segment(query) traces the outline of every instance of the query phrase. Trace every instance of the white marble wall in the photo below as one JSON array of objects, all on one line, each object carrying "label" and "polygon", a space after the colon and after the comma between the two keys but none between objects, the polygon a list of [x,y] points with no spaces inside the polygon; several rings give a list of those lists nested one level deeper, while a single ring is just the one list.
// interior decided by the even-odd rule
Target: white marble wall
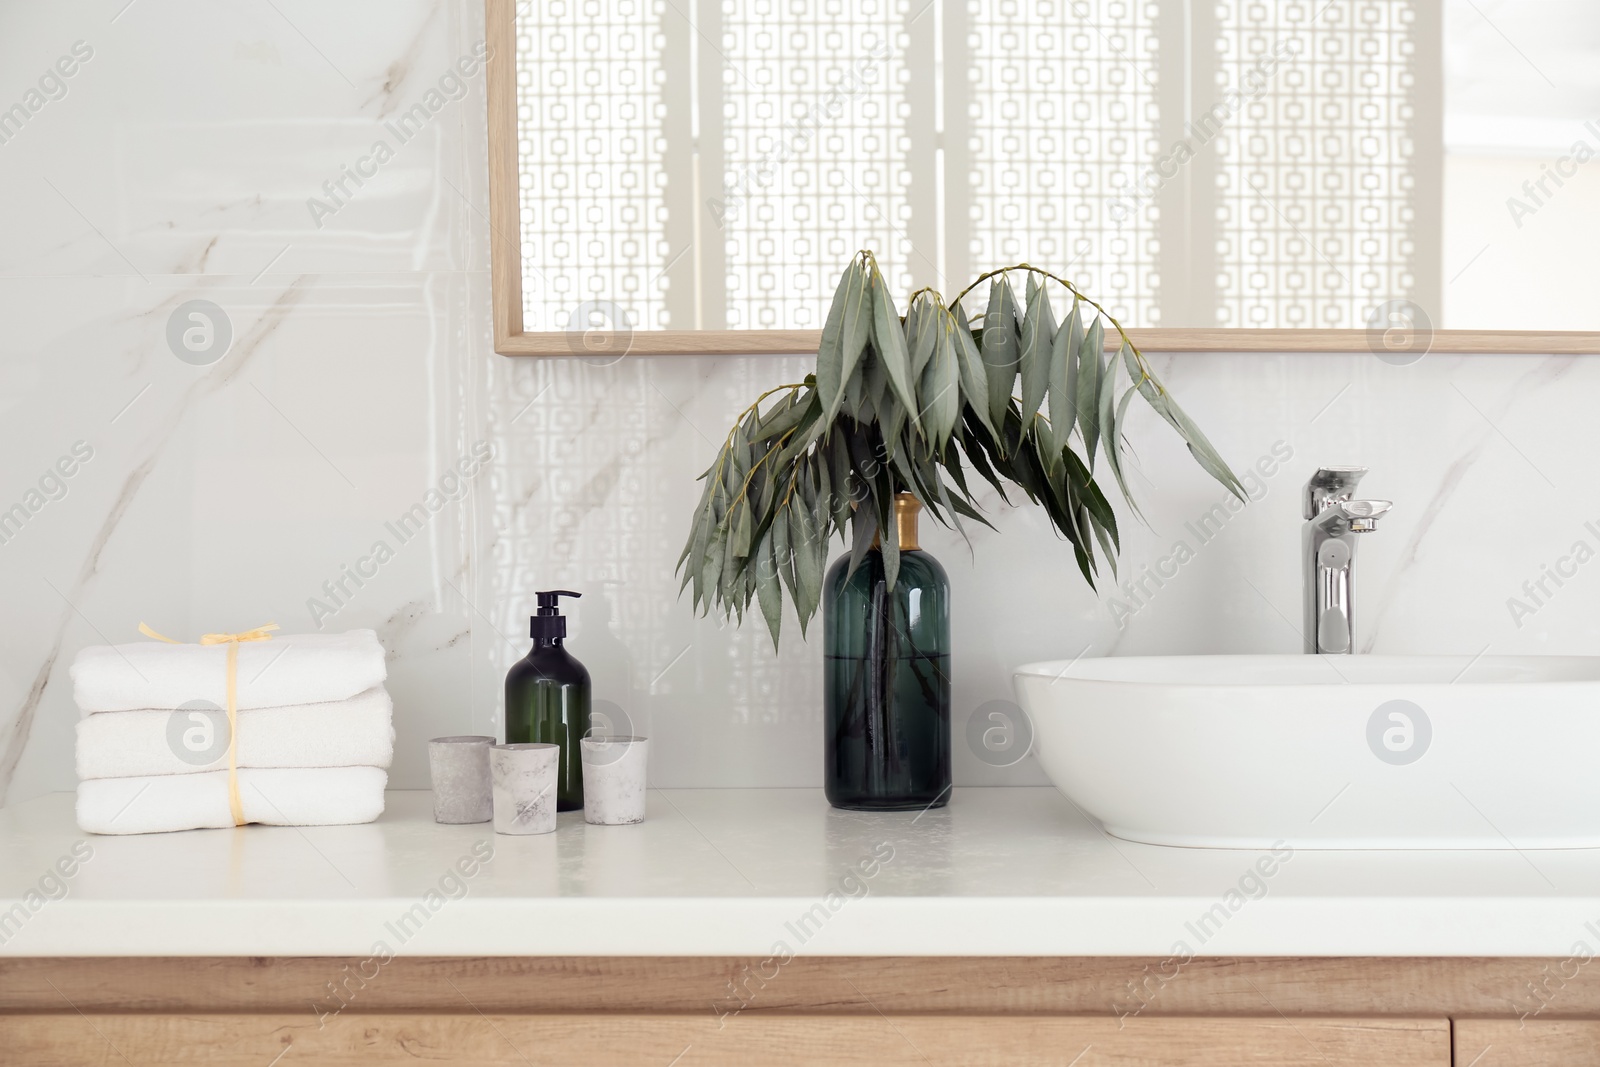
[{"label": "white marble wall", "polygon": [[[132,640],[140,620],[176,636],[276,621],[291,630],[313,625],[307,601],[386,534],[384,523],[420,501],[477,442],[494,444],[496,459],[325,624],[376,627],[389,650],[400,740],[394,785],[424,786],[427,736],[496,729],[501,675],[523,650],[532,589],[579,587],[571,647],[593,672],[596,692],[654,738],[652,777],[661,785],[808,785],[820,782],[819,652],[792,641],[775,657],[763,631],[692,618],[671,577],[699,474],[732,417],[761,388],[805,373],[800,358],[628,358],[612,366],[496,357],[490,347],[482,74],[331,217],[314,220],[306,205],[483,36],[478,0],[398,0],[330,5],[304,0],[61,0],[0,2],[0,108],[21,100],[77,41],[93,51],[0,149],[0,511],[21,501],[78,441],[94,453],[0,550],[0,796],[11,802],[72,785],[72,709],[66,666],[84,644]],[[1009,667],[1030,660],[1086,654],[1298,650],[1298,487],[1316,463],[1367,463],[1370,493],[1395,499],[1395,512],[1361,547],[1362,648],[1378,652],[1600,652],[1600,503],[1591,462],[1600,447],[1600,358],[1433,356],[1403,368],[1364,355],[1162,356],[1160,371],[1239,469],[1285,452],[1255,502],[1204,544],[1184,527],[1224,498],[1149,415],[1131,424],[1150,529],[1129,525],[1123,575],[1135,577],[1187,541],[1195,556],[1149,594],[1091,593],[1036,512],[999,510],[999,533],[925,535],[955,586],[957,738],[973,708],[1009,696]],[[209,367],[179,361],[165,339],[172,311],[193,298],[214,301],[232,323],[232,349]],[[957,741],[958,783],[1041,782],[1035,766],[987,767]],[[1586,562],[1537,605],[1522,590],[1581,541]],[[1538,610],[1516,620],[1506,602],[1516,595]]]}]

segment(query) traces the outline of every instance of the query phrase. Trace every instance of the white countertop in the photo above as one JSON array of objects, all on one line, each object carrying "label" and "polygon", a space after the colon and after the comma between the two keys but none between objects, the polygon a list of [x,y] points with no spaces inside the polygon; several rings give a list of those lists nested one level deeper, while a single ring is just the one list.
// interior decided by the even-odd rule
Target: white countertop
[{"label": "white countertop", "polygon": [[[1600,850],[1521,852],[1295,852],[1278,861],[1263,853],[1142,846],[1107,838],[1050,788],[959,788],[948,808],[922,813],[868,815],[832,810],[818,790],[652,790],[647,822],[633,827],[588,827],[579,813],[563,814],[555,835],[498,837],[488,825],[436,826],[427,792],[392,792],[380,821],[362,826],[212,830],[132,837],[91,837],[75,829],[71,794],[53,794],[0,811],[0,956],[225,955],[732,955],[1137,955],[1569,956],[1575,942],[1600,943]],[[49,874],[64,857],[66,894]],[[93,856],[77,864],[71,851],[85,841]]]}]

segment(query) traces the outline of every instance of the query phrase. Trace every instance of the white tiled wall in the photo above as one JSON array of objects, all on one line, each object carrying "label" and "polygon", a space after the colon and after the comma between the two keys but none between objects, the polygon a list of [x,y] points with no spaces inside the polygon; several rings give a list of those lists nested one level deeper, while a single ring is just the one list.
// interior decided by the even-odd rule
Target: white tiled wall
[{"label": "white tiled wall", "polygon": [[[502,673],[523,650],[532,589],[580,588],[570,648],[591,667],[596,693],[656,740],[652,772],[658,785],[806,785],[820,782],[820,665],[817,647],[788,641],[776,657],[762,629],[693,619],[672,575],[701,472],[733,415],[763,388],[804,374],[800,358],[628,358],[612,365],[496,357],[490,347],[482,75],[318,227],[306,202],[358,158],[483,35],[478,0],[362,2],[153,0],[32,3],[0,3],[0,109],[20,100],[80,40],[93,52],[0,150],[0,511],[21,501],[77,442],[94,452],[0,549],[0,793],[10,802],[73,785],[69,661],[84,644],[133,640],[140,620],[174,636],[276,621],[289,630],[314,626],[309,601],[382,538],[395,553],[324,625],[376,627],[389,650],[400,742],[393,784],[424,787],[427,736],[496,729]],[[1600,448],[1600,358],[1434,356],[1401,368],[1365,355],[1159,356],[1167,381],[1238,469],[1261,463],[1260,500],[1211,524],[1205,544],[1189,527],[1225,498],[1147,412],[1131,423],[1149,529],[1128,522],[1122,575],[1135,580],[1186,542],[1193,557],[1138,593],[1090,592],[1038,513],[995,506],[1000,533],[925,533],[954,584],[958,783],[1041,783],[1033,763],[990,768],[960,742],[973,709],[1009,696],[1009,668],[1024,661],[1088,654],[1299,650],[1298,488],[1317,463],[1369,464],[1368,489],[1397,507],[1361,548],[1360,641],[1368,652],[1589,652],[1600,644],[1600,503],[1591,460]],[[174,309],[197,298],[222,307],[234,333],[229,354],[209,367],[179,361],[165,339]],[[483,441],[496,459],[416,536],[402,544],[384,526],[440,485],[449,467]],[[1522,587],[1581,543],[1585,561],[1536,605]],[[1537,609],[1514,620],[1509,597]]]}]

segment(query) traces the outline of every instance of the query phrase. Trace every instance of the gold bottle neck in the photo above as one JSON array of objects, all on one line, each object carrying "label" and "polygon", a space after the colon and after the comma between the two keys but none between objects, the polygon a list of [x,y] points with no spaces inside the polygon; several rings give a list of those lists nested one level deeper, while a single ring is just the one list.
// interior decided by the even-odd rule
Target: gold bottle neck
[{"label": "gold bottle neck", "polygon": [[918,531],[918,515],[922,506],[914,495],[907,493],[898,493],[894,499],[894,510],[897,527],[899,551],[919,550]]}]

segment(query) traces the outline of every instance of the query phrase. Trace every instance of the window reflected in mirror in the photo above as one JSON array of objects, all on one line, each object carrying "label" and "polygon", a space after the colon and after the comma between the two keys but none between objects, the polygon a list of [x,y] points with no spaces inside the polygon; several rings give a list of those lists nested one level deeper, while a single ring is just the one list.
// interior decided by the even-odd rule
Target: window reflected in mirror
[{"label": "window reflected in mirror", "polygon": [[557,0],[523,6],[517,18],[516,91],[524,328],[528,333],[588,328],[646,330],[817,330],[841,268],[857,248],[872,248],[898,298],[925,284],[952,294],[983,270],[1026,261],[1071,276],[1127,325],[1142,327],[1362,329],[1400,324],[1445,329],[1600,330],[1600,248],[1600,6],[1575,0],[1365,0],[1166,2],[1111,0]]}]

